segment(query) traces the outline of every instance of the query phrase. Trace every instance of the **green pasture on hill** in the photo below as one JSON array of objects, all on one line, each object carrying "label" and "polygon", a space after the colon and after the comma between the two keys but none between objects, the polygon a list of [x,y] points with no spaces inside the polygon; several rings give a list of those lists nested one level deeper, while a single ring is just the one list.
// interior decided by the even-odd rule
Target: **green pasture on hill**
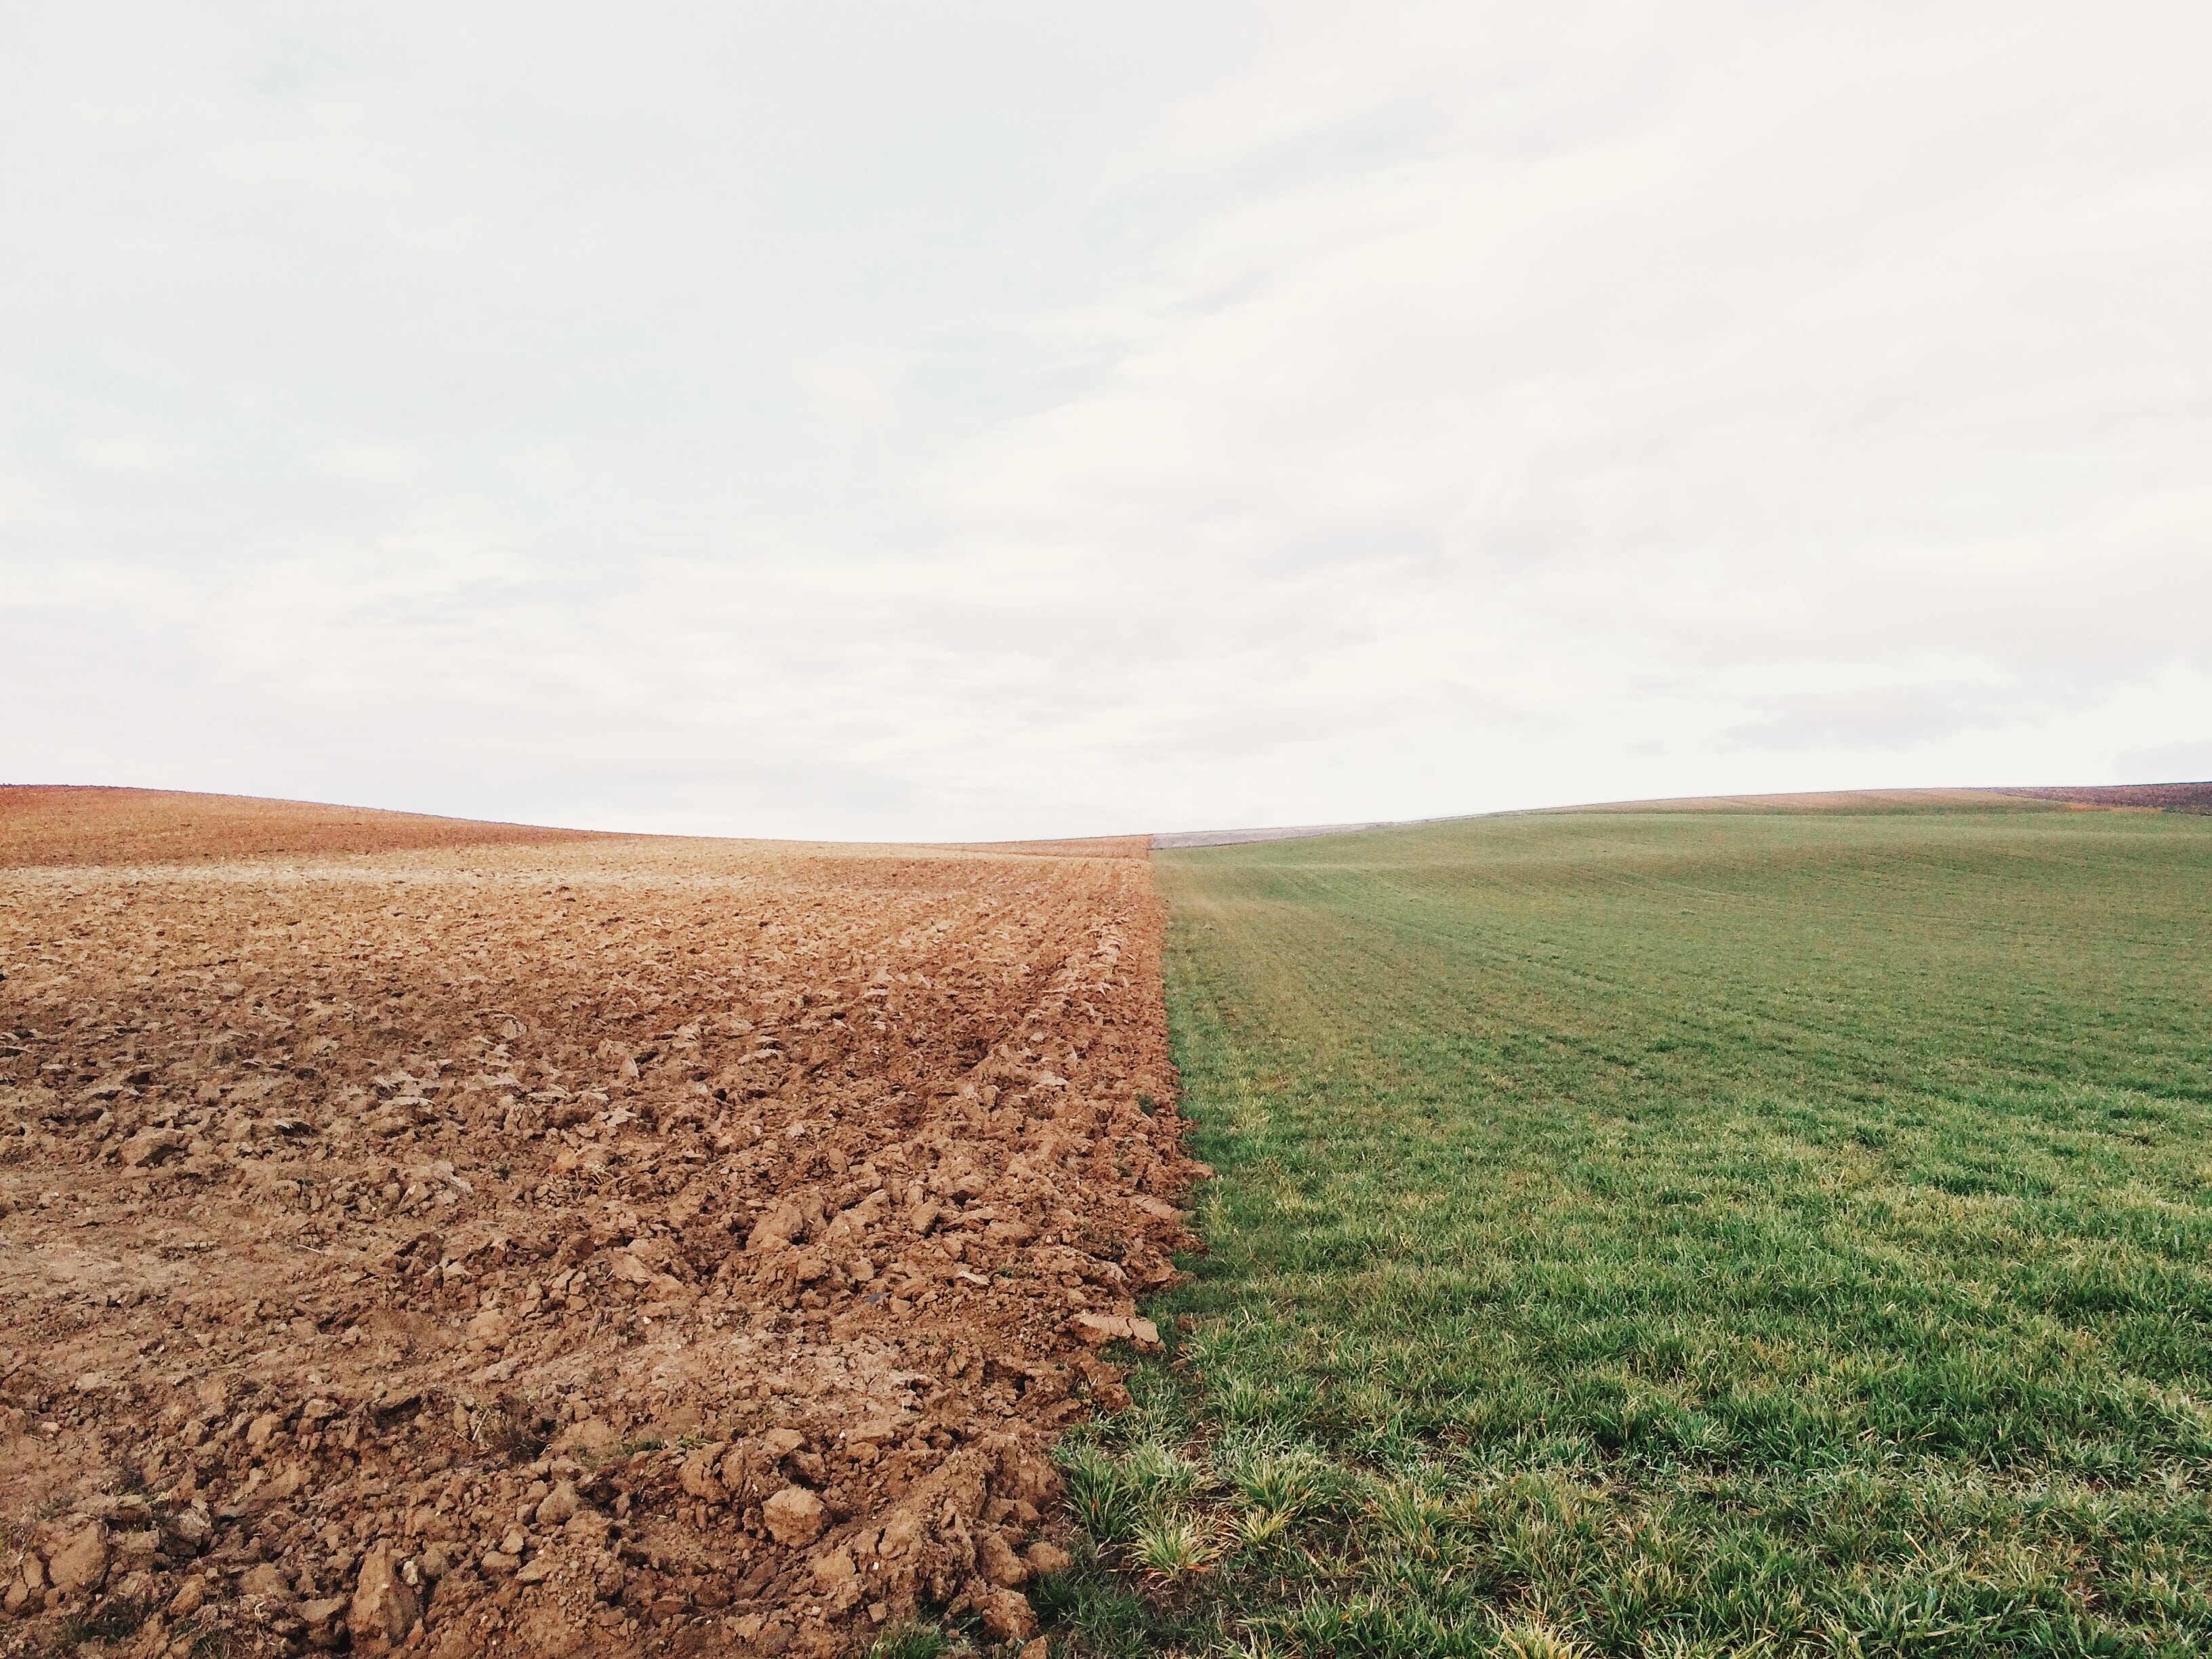
[{"label": "green pasture on hill", "polygon": [[2051,811],[1879,815],[1534,815],[1158,856],[1170,912],[1169,1011],[1200,1155],[1218,1169],[1198,1212],[1212,1253],[1154,1314],[1188,1323],[1176,1355],[1133,1375],[1134,1408],[1066,1449],[1072,1503],[1097,1547],[1039,1596],[1092,1653],[1753,1655],[2206,1654],[2212,1632],[2212,818]]}]

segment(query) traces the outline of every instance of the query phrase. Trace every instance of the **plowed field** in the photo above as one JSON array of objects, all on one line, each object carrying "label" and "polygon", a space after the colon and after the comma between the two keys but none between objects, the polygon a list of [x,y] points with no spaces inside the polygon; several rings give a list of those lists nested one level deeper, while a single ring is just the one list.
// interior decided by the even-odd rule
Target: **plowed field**
[{"label": "plowed field", "polygon": [[1164,1035],[1160,907],[1142,859],[550,835],[434,820],[118,792],[0,794],[0,1473],[9,1650],[100,1639],[132,1654],[415,1647],[428,1653],[851,1652],[920,1610],[974,1619],[1001,1642],[1032,1634],[1024,1583],[1060,1564],[1055,1479],[1042,1453],[1057,1425],[1127,1399],[1101,1345],[1151,1339],[1133,1297],[1171,1281],[1189,1179]]}]

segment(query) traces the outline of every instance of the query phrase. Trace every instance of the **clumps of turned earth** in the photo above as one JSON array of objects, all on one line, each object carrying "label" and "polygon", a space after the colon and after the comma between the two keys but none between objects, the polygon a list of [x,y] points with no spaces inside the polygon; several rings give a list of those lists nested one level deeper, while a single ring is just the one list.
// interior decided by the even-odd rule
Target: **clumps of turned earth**
[{"label": "clumps of turned earth", "polygon": [[1062,1425],[1127,1401],[1112,1355],[1158,1342],[1136,1299],[1173,1281],[1190,1180],[1164,1043],[1158,906],[1143,860],[613,839],[161,866],[18,866],[0,881],[0,1651],[94,1644],[112,1653],[854,1653],[911,1620],[957,1626],[1011,1653],[1040,1639],[1034,1583],[1066,1564],[1060,1493],[1047,1450]]}]

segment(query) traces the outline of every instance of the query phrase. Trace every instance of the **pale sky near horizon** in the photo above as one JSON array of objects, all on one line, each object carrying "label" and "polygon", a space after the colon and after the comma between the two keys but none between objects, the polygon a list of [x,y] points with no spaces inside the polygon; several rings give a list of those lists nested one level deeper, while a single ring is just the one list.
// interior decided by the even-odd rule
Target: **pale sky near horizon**
[{"label": "pale sky near horizon", "polygon": [[2212,12],[2201,4],[591,7],[0,6],[0,781],[139,783],[608,828],[860,839],[955,839],[1385,818],[1717,791],[2212,778]]}]

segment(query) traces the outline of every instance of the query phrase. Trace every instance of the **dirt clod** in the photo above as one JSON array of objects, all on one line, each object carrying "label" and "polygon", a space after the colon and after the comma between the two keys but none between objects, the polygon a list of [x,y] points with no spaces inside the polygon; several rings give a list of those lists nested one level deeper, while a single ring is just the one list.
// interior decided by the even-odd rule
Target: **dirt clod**
[{"label": "dirt clod", "polygon": [[821,1534],[829,1521],[829,1511],[817,1494],[803,1487],[787,1486],[770,1496],[763,1506],[764,1519],[776,1543],[789,1546],[808,1544]]},{"label": "dirt clod", "polygon": [[349,1623],[357,1645],[403,1641],[420,1620],[420,1603],[414,1589],[404,1577],[392,1543],[378,1542],[367,1552],[359,1568],[356,1588],[351,1600]]},{"label": "dirt clod", "polygon": [[107,1576],[109,1559],[106,1529],[97,1522],[83,1528],[56,1551],[46,1565],[46,1577],[54,1587],[68,1595],[84,1595],[100,1588]]}]

